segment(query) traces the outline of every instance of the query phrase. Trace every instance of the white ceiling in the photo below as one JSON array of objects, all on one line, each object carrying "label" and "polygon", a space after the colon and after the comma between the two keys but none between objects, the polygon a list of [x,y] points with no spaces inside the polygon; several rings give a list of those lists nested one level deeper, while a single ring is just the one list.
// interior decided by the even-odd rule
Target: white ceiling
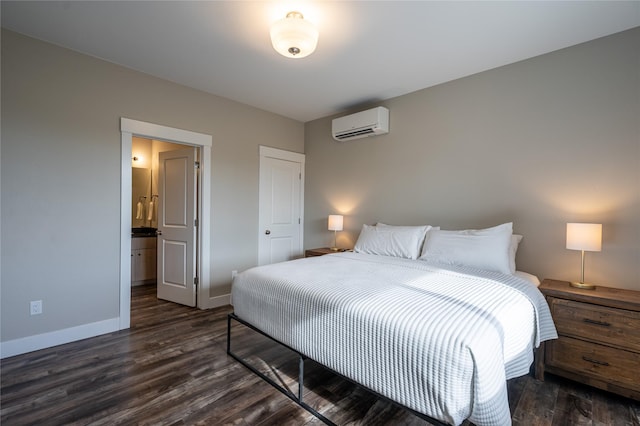
[{"label": "white ceiling", "polygon": [[[2,0],[2,26],[12,30],[178,83],[283,115],[304,122],[336,113],[355,106],[397,96],[635,27],[640,25],[640,1],[512,1],[508,2],[372,1],[200,1],[128,1],[69,1],[15,2]],[[288,59],[277,54],[270,45],[269,25],[292,10],[299,10],[318,27],[320,34],[317,51],[305,59]]]}]

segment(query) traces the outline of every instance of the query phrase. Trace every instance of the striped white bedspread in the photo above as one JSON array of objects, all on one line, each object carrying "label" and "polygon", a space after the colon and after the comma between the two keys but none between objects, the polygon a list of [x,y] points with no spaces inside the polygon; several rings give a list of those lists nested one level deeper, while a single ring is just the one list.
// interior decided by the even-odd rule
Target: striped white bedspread
[{"label": "striped white bedspread", "polygon": [[251,268],[239,274],[233,282],[232,297],[235,314],[267,334],[331,369],[411,409],[456,426],[467,418],[477,425],[511,425],[506,384],[507,379],[527,374],[533,359],[533,349],[542,341],[558,337],[547,304],[535,286],[518,277],[470,269],[448,269],[420,261],[352,253],[340,253]]}]

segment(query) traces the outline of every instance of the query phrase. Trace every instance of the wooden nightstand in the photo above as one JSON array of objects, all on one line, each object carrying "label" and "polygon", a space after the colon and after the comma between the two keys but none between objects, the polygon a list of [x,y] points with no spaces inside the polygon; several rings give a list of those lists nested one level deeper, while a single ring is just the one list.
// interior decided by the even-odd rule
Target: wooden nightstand
[{"label": "wooden nightstand", "polygon": [[546,296],[559,336],[559,339],[545,342],[543,350],[538,354],[544,357],[542,362],[537,362],[537,367],[543,367],[536,374],[538,378],[544,378],[544,371],[558,375],[640,401],[640,292],[599,286],[592,290],[579,289],[571,287],[569,282],[545,279],[538,289]]},{"label": "wooden nightstand", "polygon": [[305,257],[312,257],[335,253],[339,252],[340,251],[335,251],[330,248],[319,248],[309,249],[305,251]]},{"label": "wooden nightstand", "polygon": [[309,249],[305,251],[305,257],[309,257],[320,256],[328,254],[344,252],[351,252],[354,250],[348,249],[344,249],[332,250],[331,248],[323,247],[324,248],[319,248]]}]

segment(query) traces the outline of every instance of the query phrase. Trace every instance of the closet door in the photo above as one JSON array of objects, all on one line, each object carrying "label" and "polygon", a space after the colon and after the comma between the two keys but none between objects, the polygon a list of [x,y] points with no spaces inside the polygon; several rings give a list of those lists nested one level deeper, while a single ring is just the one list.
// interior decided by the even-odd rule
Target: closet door
[{"label": "closet door", "polygon": [[259,264],[262,265],[294,259],[303,255],[303,226],[304,184],[303,180],[305,156],[302,154],[260,146],[259,215]]}]

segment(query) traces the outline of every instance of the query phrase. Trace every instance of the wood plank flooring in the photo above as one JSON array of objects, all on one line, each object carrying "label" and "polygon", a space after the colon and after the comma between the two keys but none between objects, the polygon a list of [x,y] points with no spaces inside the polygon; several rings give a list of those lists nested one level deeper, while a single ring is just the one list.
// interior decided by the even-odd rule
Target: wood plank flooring
[{"label": "wood plank flooring", "polygon": [[[132,325],[130,329],[1,360],[0,369],[0,421],[1,425],[112,425],[117,424],[168,425],[318,425],[322,423],[226,354],[226,316],[231,307],[203,311],[155,299],[155,286],[141,286],[132,290]],[[508,381],[513,425],[603,425],[640,426],[640,403],[547,375],[545,383],[528,376]],[[379,398],[309,362],[305,376],[305,401],[339,425],[429,425],[425,421],[394,405]],[[251,360],[252,364],[293,391],[297,391],[297,360],[292,354],[242,326],[233,326],[233,350]]]}]

